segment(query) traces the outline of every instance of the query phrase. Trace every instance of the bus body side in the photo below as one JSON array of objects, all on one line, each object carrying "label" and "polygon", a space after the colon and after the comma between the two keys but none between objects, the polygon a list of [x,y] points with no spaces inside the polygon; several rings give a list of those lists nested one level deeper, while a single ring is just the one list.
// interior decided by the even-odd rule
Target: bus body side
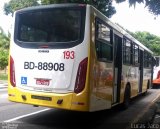
[{"label": "bus body side", "polygon": [[95,111],[107,109],[110,109],[112,104],[112,95],[113,77],[113,63],[112,59],[110,60],[105,60],[106,57],[102,59],[102,57],[99,57],[100,53],[100,52],[104,47],[103,54],[105,50],[106,50],[106,53],[110,53],[105,56],[112,56],[112,54],[111,52],[107,52],[108,50],[105,48],[109,47],[107,45],[112,41],[107,41],[108,43],[106,44],[98,39],[98,33],[97,33],[99,28],[97,27],[101,25],[101,19],[102,19],[105,21],[107,19],[103,19],[104,17],[100,12],[95,9],[96,8],[91,7],[90,20],[90,32],[91,36],[90,41],[90,69],[89,78],[90,96],[90,111]]},{"label": "bus body side", "polygon": [[[10,47],[9,76],[9,85],[8,90],[9,100],[11,101],[35,105],[79,111],[95,111],[109,109],[116,105],[124,102],[126,98],[125,97],[126,91],[129,99],[147,91],[148,82],[150,85],[151,73],[151,68],[143,68],[143,60],[135,65],[129,64],[130,65],[124,63],[124,41],[126,37],[125,33],[110,21],[101,13],[93,7],[89,5],[77,5],[73,8],[86,8],[84,27],[84,33],[81,32],[84,36],[83,40],[75,45],[73,45],[71,41],[71,46],[65,47],[59,46],[57,47],[43,44],[38,47],[32,42],[32,37],[27,39],[30,41],[27,45],[26,38],[29,34],[24,35],[22,32],[18,38],[20,40],[24,38],[23,42],[14,43],[16,35],[14,35],[18,28],[13,28]],[[29,26],[27,29],[25,25],[32,24],[23,20],[19,24],[25,23],[21,28],[21,32],[33,30]],[[139,44],[138,49],[140,51],[138,58],[143,58],[144,50]],[[25,18],[22,11],[19,15],[18,21]],[[29,10],[24,10],[24,15],[27,17],[33,15],[31,10],[31,14],[25,14]],[[73,10],[67,13],[70,14],[74,13],[73,19],[77,17]],[[36,28],[39,25],[33,20],[33,23]],[[51,6],[47,6],[47,10],[53,8],[52,4]],[[72,26],[73,28],[79,25],[75,21],[76,26]],[[41,36],[44,32],[40,31],[39,33]],[[53,11],[58,14],[61,11]],[[30,49],[31,44],[35,47]],[[127,38],[131,40],[133,38],[129,37]],[[53,21],[57,24],[60,22]],[[62,8],[66,8],[65,4]],[[35,12],[40,8],[36,8]],[[45,28],[38,28],[43,30]],[[47,33],[43,35],[46,37]],[[134,44],[135,40],[131,42]],[[66,46],[66,43],[62,45]],[[51,32],[55,33],[56,31]],[[59,35],[63,32],[59,33]],[[37,38],[36,34],[35,38]]]},{"label": "bus body side", "polygon": [[[90,32],[90,10],[88,6],[86,6],[84,37],[81,43],[72,47],[62,48],[51,48],[44,44],[41,48],[29,48],[21,47],[21,43],[19,46],[15,42],[15,30],[18,28],[13,28],[12,33],[10,49],[9,72],[9,83],[8,90],[9,100],[11,101],[29,104],[33,105],[51,107],[55,108],[59,108],[68,110],[85,111],[89,111],[89,74],[90,56],[89,52]],[[26,23],[23,21],[26,25],[31,23]]]},{"label": "bus body side", "polygon": [[[124,103],[126,98],[126,94],[130,94],[127,96],[130,99],[138,95],[146,92],[149,87],[150,89],[152,75],[151,56],[147,56],[148,60],[144,58],[144,54],[147,53],[151,55],[152,52],[142,45],[136,40],[127,34],[123,32],[123,30],[118,27],[111,22],[102,14],[98,11],[92,7],[91,10],[91,22],[90,26],[91,30],[90,32],[91,34],[90,55],[91,53],[90,68],[90,90],[91,88],[90,95],[90,110],[93,111],[99,110],[108,109],[120,103]],[[103,24],[103,29],[110,29],[110,41],[105,42],[105,39],[99,39],[98,35],[101,35],[98,29],[98,24]],[[127,38],[131,41],[130,50],[130,62],[125,62],[125,56],[124,43]],[[98,52],[100,43],[106,53],[111,50],[104,45],[112,46],[112,52],[108,55],[104,53],[102,48],[101,54],[104,54],[106,57],[106,59],[99,58]],[[137,46],[134,49],[135,53],[134,54],[134,62],[133,62],[131,50],[133,51],[133,46]],[[147,62],[147,66],[143,65]],[[106,30],[104,32],[108,34]],[[110,55],[110,57],[107,56]]]}]

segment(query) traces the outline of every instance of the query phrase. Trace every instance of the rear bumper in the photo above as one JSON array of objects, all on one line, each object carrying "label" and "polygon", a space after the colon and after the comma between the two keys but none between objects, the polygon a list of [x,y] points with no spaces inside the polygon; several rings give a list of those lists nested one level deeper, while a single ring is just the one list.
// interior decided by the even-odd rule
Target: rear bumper
[{"label": "rear bumper", "polygon": [[8,91],[8,98],[10,101],[22,103],[34,105],[55,108],[70,110],[81,111],[89,111],[89,107],[87,93],[83,92],[79,94],[71,93],[60,94],[58,93],[46,93],[30,91],[20,89],[15,87],[9,86]]}]

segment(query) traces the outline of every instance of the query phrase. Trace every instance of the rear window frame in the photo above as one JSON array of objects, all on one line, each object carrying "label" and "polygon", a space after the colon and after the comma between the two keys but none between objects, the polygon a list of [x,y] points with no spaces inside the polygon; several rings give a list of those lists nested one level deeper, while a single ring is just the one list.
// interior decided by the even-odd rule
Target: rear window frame
[{"label": "rear window frame", "polygon": [[[84,38],[85,30],[86,12],[86,6],[71,5],[63,6],[64,5],[60,6],[53,5],[49,6],[33,7],[25,9],[20,10],[15,13],[15,21],[14,38],[14,42],[19,46],[23,48],[38,49],[42,47],[40,46],[48,46],[48,48],[54,48],[58,49],[65,48],[70,48],[75,46],[83,42]],[[45,10],[53,10],[56,9],[63,9],[76,10],[80,10],[81,12],[81,23],[80,28],[81,28],[80,32],[80,36],[78,40],[74,41],[66,42],[26,42],[18,40],[19,24],[19,15],[23,13],[38,11]]]}]

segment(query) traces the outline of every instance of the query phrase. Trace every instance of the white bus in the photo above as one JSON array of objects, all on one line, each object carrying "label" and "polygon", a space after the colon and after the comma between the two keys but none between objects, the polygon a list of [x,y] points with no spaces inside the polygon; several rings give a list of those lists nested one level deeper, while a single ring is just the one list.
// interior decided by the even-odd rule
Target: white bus
[{"label": "white bus", "polygon": [[39,106],[43,106],[55,108],[59,108],[68,110],[85,111],[89,111],[89,112],[108,109],[118,104],[123,103],[126,108],[129,105],[130,99],[138,95],[147,91],[151,83],[151,71],[152,67],[151,62],[152,56],[152,52],[138,41],[122,29],[110,21],[106,16],[90,5],[76,4],[56,4],[44,6],[32,7],[19,10],[14,13],[14,19],[11,37],[10,49],[9,72],[9,83],[8,90],[9,100],[12,101]]}]

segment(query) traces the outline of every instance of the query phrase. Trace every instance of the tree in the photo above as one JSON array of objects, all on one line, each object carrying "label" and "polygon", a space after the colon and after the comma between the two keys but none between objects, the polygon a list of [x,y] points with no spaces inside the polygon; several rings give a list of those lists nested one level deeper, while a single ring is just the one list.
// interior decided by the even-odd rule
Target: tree
[{"label": "tree", "polygon": [[1,27],[0,28],[0,48],[7,49],[9,49],[9,44],[10,40],[9,35],[7,37],[6,35]]},{"label": "tree", "polygon": [[160,13],[160,1],[158,0],[146,0],[146,6],[148,7],[149,11],[153,13],[155,15],[159,15]]},{"label": "tree", "polygon": [[34,6],[39,5],[38,0],[10,0],[9,3],[5,3],[4,6],[4,11],[6,15],[11,14],[13,15],[13,12],[19,9],[31,6]]},{"label": "tree", "polygon": [[134,33],[126,29],[122,26],[117,23],[116,23],[119,27],[123,29],[128,33],[133,36],[133,37],[139,41],[148,48],[152,51],[153,51],[154,55],[159,56],[160,54],[160,37],[157,36],[149,33],[150,32],[144,32],[146,31],[142,32],[138,31]]},{"label": "tree", "polygon": [[5,69],[8,64],[8,50],[0,48],[0,69]]},{"label": "tree", "polygon": [[86,4],[90,4],[97,8],[99,10],[105,15],[108,17],[111,17],[114,13],[115,15],[116,11],[114,7],[112,5],[112,0],[11,0],[10,2],[5,4],[4,7],[4,11],[6,15],[10,14],[14,15],[13,14],[14,11],[22,8],[31,6],[35,6],[39,5],[39,3],[43,4],[47,4],[62,3],[77,3]]},{"label": "tree", "polygon": [[160,37],[157,36],[149,33],[150,32],[143,32],[137,31],[139,32],[132,33],[132,34],[136,39],[142,43],[148,48],[154,52],[154,55],[158,55],[156,56],[160,55]]},{"label": "tree", "polygon": [[6,35],[1,27],[0,28],[0,69],[5,69],[8,64],[8,55],[9,43],[10,41],[8,36],[6,36]]}]

